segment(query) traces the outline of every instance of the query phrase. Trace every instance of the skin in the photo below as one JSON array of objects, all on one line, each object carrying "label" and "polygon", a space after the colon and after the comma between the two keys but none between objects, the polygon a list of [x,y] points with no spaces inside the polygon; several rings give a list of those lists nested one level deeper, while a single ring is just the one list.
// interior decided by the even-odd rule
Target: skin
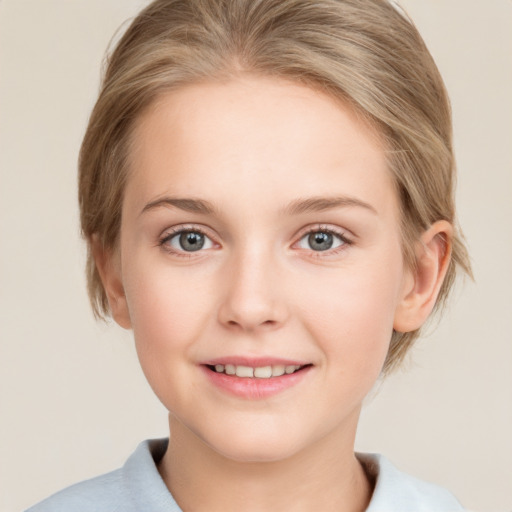
[{"label": "skin", "polygon": [[[164,480],[183,510],[310,510],[363,511],[368,505],[373,487],[354,455],[354,440],[362,401],[377,380],[388,350],[392,330],[408,331],[418,328],[431,312],[449,260],[451,228],[446,221],[437,222],[417,241],[417,271],[408,270],[403,261],[397,199],[378,134],[345,105],[311,88],[281,80],[246,76],[227,83],[202,83],[164,94],[138,121],[133,136],[130,173],[124,198],[120,245],[114,253],[103,253],[98,243],[93,248],[115,321],[133,330],[140,362],[151,387],[168,410],[171,435],[169,448],[158,468]],[[247,399],[230,395],[210,384],[200,363],[225,356],[271,356],[303,361],[313,365],[299,384],[265,400]],[[201,230],[207,236],[203,250],[188,253],[180,247],[178,229]],[[309,232],[333,232],[333,248],[321,252],[310,247]],[[206,201],[211,210],[189,211],[192,203],[171,203],[177,198]],[[312,198],[343,199],[335,204],[303,201]]]}]

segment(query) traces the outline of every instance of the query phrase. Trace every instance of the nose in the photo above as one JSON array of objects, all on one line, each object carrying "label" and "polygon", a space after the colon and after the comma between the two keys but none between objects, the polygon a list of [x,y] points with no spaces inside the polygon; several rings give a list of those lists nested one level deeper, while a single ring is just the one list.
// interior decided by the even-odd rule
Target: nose
[{"label": "nose", "polygon": [[288,316],[288,308],[278,266],[271,256],[260,249],[256,249],[233,258],[223,277],[224,293],[218,312],[219,321],[227,328],[246,332],[252,332],[260,330],[271,330],[280,327],[286,320]]}]

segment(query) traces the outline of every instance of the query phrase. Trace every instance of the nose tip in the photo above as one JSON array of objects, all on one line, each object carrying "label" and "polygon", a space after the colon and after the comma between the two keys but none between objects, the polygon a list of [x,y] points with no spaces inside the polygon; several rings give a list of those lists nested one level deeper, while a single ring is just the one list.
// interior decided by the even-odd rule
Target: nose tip
[{"label": "nose tip", "polygon": [[249,332],[255,331],[259,329],[270,329],[275,328],[280,323],[276,320],[272,319],[264,319],[267,317],[272,315],[270,314],[266,315],[265,313],[259,315],[252,312],[245,311],[238,314],[231,315],[229,320],[223,323],[233,329],[238,329]]},{"label": "nose tip", "polygon": [[279,327],[285,320],[287,316],[287,308],[283,295],[283,290],[275,276],[276,270],[275,266],[269,265],[264,266],[254,264],[242,266],[237,272],[230,272],[231,278],[225,281],[226,289],[224,298],[219,308],[219,321],[228,328],[242,330],[248,332],[262,329],[269,330]]},{"label": "nose tip", "polygon": [[267,294],[263,295],[261,291],[242,291],[238,288],[235,293],[231,292],[222,305],[219,311],[219,321],[231,329],[237,329],[249,332],[261,329],[267,330],[275,328],[283,322],[285,315],[282,307],[271,297]]}]

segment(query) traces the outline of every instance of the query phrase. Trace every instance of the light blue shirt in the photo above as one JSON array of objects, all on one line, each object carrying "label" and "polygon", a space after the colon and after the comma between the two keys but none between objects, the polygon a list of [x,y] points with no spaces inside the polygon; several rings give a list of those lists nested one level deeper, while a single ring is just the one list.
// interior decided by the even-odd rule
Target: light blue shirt
[{"label": "light blue shirt", "polygon": [[[25,512],[182,512],[160,476],[155,461],[159,461],[166,451],[168,439],[143,441],[128,459],[122,468],[98,477],[76,484],[61,491],[32,507]],[[464,510],[455,498],[446,490],[436,485],[422,481],[401,472],[382,456],[371,454],[358,454],[359,459],[368,473],[375,478],[376,485],[367,512],[459,512]]]}]

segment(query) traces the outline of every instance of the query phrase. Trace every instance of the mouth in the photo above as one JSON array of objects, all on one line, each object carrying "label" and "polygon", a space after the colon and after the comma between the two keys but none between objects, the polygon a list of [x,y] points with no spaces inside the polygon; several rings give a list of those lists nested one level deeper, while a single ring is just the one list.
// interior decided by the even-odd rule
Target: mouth
[{"label": "mouth", "polygon": [[214,365],[204,365],[211,371],[220,374],[242,378],[259,379],[268,379],[278,377],[285,375],[290,375],[300,371],[312,365],[311,364],[299,365],[284,365],[280,364],[274,365],[259,366],[255,367],[243,365],[227,364],[216,364]]},{"label": "mouth", "polygon": [[221,360],[208,361],[200,365],[211,383],[218,389],[236,397],[248,400],[256,400],[269,398],[294,387],[305,380],[312,369],[314,365],[310,363],[304,364],[298,361],[292,361],[260,359],[232,357]]}]

